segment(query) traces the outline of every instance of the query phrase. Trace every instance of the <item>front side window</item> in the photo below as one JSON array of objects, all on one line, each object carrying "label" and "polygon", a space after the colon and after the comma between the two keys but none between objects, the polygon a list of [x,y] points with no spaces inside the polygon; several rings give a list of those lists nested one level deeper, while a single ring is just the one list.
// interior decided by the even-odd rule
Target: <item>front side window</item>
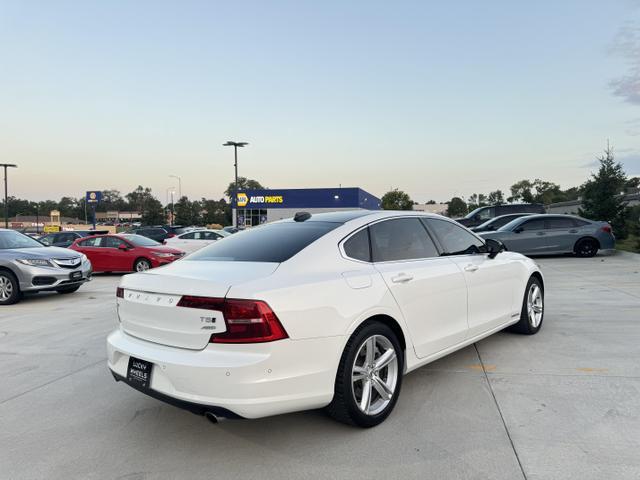
[{"label": "front side window", "polygon": [[540,219],[535,219],[537,220],[531,220],[527,221],[520,225],[521,232],[522,231],[530,231],[541,230],[545,229],[544,220]]},{"label": "front side window", "polygon": [[402,218],[383,221],[370,226],[372,258],[374,262],[395,261],[430,258],[438,256],[438,251],[422,223],[418,218]]},{"label": "front side window", "polygon": [[192,233],[187,233],[179,236],[180,239],[189,240],[195,239],[196,233],[194,232],[190,232]]},{"label": "front side window", "polygon": [[112,237],[108,236],[110,237],[102,237],[102,242],[101,240],[100,246],[106,248],[115,248],[115,249],[119,248],[120,244],[124,243],[122,240],[116,237]]},{"label": "front side window", "polygon": [[492,218],[492,208],[484,208],[479,211],[476,218],[479,220],[484,221],[488,220],[488,219]]},{"label": "front side window", "polygon": [[479,253],[484,246],[483,242],[475,236],[459,225],[449,221],[431,218],[424,220],[429,227],[434,232],[444,251],[443,255],[458,255]]},{"label": "front side window", "polygon": [[284,262],[321,237],[340,225],[339,223],[312,221],[303,222],[285,221],[259,226],[237,233],[221,242],[215,242],[186,257],[183,261],[234,261],[257,262]]},{"label": "front side window", "polygon": [[47,235],[43,237],[39,239],[39,241],[44,244],[49,246],[53,244],[54,242],[54,235]]},{"label": "front side window", "polygon": [[346,255],[351,258],[362,261],[369,262],[371,261],[371,256],[369,234],[368,227],[351,236],[343,245],[343,248]]}]

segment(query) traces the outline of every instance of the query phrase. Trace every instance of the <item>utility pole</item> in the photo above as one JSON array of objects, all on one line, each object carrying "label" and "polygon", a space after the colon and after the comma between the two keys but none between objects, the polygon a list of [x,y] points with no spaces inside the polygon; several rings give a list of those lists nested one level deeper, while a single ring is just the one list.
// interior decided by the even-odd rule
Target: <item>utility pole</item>
[{"label": "utility pole", "polygon": [[4,206],[5,226],[8,230],[8,191],[7,168],[17,168],[17,164],[8,164],[4,163],[0,164],[4,169]]},{"label": "utility pole", "polygon": [[237,196],[238,190],[238,163],[237,150],[239,146],[241,148],[249,144],[247,142],[241,142],[227,141],[223,146],[234,146],[234,159],[235,175],[234,190],[233,195],[231,199],[232,208],[235,202],[235,207],[236,212],[235,219],[235,226],[239,229],[238,220],[237,222],[238,216]]}]

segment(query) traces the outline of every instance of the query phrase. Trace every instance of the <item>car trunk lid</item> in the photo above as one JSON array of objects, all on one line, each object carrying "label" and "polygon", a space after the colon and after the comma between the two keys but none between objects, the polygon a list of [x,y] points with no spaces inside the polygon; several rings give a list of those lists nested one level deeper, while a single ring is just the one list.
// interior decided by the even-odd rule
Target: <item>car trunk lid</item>
[{"label": "car trunk lid", "polygon": [[231,287],[244,281],[267,277],[277,269],[279,263],[195,261],[181,260],[163,268],[125,276],[121,283],[122,297],[117,299],[119,317],[123,331],[138,338],[168,346],[199,350],[206,347],[212,334],[224,332],[226,328],[222,312],[208,309],[178,307],[178,304],[183,295],[217,298],[224,298]]}]

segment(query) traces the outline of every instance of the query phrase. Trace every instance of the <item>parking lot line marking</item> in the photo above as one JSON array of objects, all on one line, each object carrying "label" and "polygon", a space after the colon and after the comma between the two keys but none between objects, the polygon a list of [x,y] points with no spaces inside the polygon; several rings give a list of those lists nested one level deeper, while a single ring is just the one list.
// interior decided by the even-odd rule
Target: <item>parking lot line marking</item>
[{"label": "parking lot line marking", "polygon": [[524,480],[528,480],[526,474],[512,438],[508,428],[501,409],[498,402],[491,384],[483,361],[476,343],[473,344],[477,354],[480,366],[484,374],[485,380],[492,397],[497,410],[503,425],[506,434],[512,449],[521,472]]}]

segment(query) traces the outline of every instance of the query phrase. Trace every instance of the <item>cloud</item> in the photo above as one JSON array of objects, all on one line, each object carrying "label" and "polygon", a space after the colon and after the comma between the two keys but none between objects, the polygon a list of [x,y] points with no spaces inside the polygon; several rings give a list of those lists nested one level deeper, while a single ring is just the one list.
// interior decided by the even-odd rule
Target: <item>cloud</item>
[{"label": "cloud", "polygon": [[615,79],[611,80],[609,84],[613,94],[634,105],[640,105],[640,24],[635,23],[628,23],[622,27],[616,36],[610,49],[611,53],[622,58],[626,64],[628,69],[628,74]]}]

